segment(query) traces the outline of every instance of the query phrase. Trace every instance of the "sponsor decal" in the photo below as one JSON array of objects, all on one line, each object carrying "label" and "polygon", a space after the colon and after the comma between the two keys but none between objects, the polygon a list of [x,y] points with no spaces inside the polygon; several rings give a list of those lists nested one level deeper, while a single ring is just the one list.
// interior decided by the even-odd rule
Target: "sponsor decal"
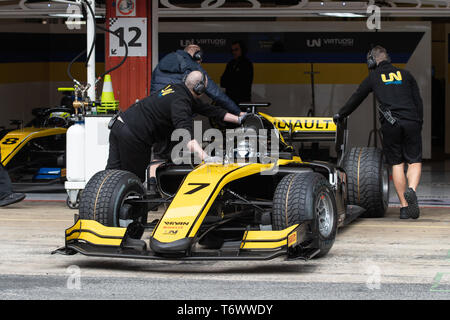
[{"label": "sponsor decal", "polygon": [[[213,32],[159,32],[159,55],[160,59],[177,48],[184,47],[190,44],[199,44],[206,54],[201,63],[227,63],[231,57],[229,50],[234,39],[242,41],[248,46],[248,58],[254,63],[341,63],[366,63],[367,52],[373,43],[381,43],[388,48],[393,63],[407,63],[410,57],[423,37],[424,32],[353,32],[340,31],[334,32],[221,32],[219,36]],[[377,22],[373,21],[374,25],[378,30]]]},{"label": "sponsor decal", "polygon": [[165,224],[169,226],[180,226],[189,225],[189,222],[185,222],[171,221],[164,221]]},{"label": "sponsor decal", "polygon": [[331,126],[333,123],[332,119],[310,119],[304,118],[306,119],[275,119],[274,124],[278,129],[283,130],[288,130],[292,127],[293,130],[297,130],[300,129],[305,130],[316,131],[325,130],[334,131],[333,127]]},{"label": "sponsor decal", "polygon": [[160,97],[165,96],[169,94],[171,94],[175,92],[171,86],[172,85],[169,85],[167,86],[163,89],[160,91],[159,96]]},{"label": "sponsor decal", "polygon": [[387,78],[385,74],[381,74],[381,78],[382,80],[385,84],[386,85],[396,84],[397,85],[402,84],[402,76],[400,71],[395,72],[397,73],[389,73],[389,78]]},{"label": "sponsor decal", "polygon": [[210,46],[218,48],[221,48],[226,47],[227,43],[227,39],[221,38],[199,38],[195,39],[193,38],[191,39],[184,39],[180,40],[180,46],[184,48],[185,47],[189,45],[194,44],[198,45],[202,47],[206,46],[210,47]]},{"label": "sponsor decal", "polygon": [[314,47],[318,47],[318,48],[331,46],[334,47],[353,47],[354,45],[355,40],[352,38],[318,38],[316,39],[306,39],[306,45],[311,48]]},{"label": "sponsor decal", "polygon": [[176,235],[178,231],[179,230],[169,230],[167,231],[166,231],[162,234],[165,235]]}]

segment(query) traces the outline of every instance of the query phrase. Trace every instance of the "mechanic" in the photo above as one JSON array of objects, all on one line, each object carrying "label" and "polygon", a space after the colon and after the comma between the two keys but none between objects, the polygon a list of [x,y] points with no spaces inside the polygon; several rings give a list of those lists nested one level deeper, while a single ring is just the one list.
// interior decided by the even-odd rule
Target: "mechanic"
[{"label": "mechanic", "polygon": [[[203,52],[199,45],[191,44],[185,47],[184,50],[178,50],[164,56],[153,71],[152,75],[150,93],[151,95],[158,92],[169,84],[182,83],[183,78],[189,73],[196,70],[201,72],[206,75],[208,84],[206,89],[205,94],[214,101],[215,104],[226,109],[229,113],[242,116],[244,113],[240,109],[208,76],[205,70],[200,66],[203,58]],[[172,145],[169,136],[165,139],[161,139],[153,145],[152,164],[152,171],[155,171],[158,166],[170,159],[170,152]]]},{"label": "mechanic", "polygon": [[151,95],[158,92],[169,84],[182,83],[182,79],[189,73],[196,70],[201,72],[206,75],[208,84],[205,93],[209,97],[218,105],[226,109],[230,113],[237,115],[241,113],[240,109],[208,76],[205,70],[200,66],[203,58],[203,52],[199,46],[191,44],[191,45],[186,46],[184,50],[179,50],[168,54],[161,60],[153,71],[152,75],[150,93]]},{"label": "mechanic", "polygon": [[[421,133],[423,121],[423,105],[416,79],[407,71],[397,68],[392,65],[386,49],[380,46],[376,46],[368,53],[367,58],[368,67],[373,70],[366,79],[362,82],[357,90],[333,118],[335,122],[349,115],[358,107],[372,90],[380,104],[379,108],[381,125],[383,150],[388,164],[392,166],[392,173],[394,185],[401,204],[400,213],[400,219],[418,218],[420,214],[416,193],[420,181],[422,165],[422,140]],[[408,164],[406,176],[404,170],[404,163]]]},{"label": "mechanic", "polygon": [[1,163],[0,161],[0,207],[6,206],[12,204],[22,201],[26,196],[22,193],[14,193],[12,190],[11,180],[10,179],[8,173]]},{"label": "mechanic", "polygon": [[[111,130],[109,139],[110,143],[109,156],[106,169],[120,169],[133,172],[144,182],[146,169],[150,162],[152,145],[162,140],[170,139],[172,132],[176,129],[187,129],[193,138],[193,114],[196,113],[219,120],[240,124],[247,115],[240,116],[234,115],[221,108],[203,103],[199,99],[205,92],[207,85],[207,77],[201,71],[193,71],[186,76],[184,83],[178,84],[169,84],[158,93],[145,98],[137,102],[124,112],[117,114],[110,124]],[[196,140],[193,139],[186,144],[189,150],[198,154],[203,161],[208,162],[216,161],[215,157],[208,157]],[[156,185],[156,167],[150,166],[149,193],[153,196],[158,196]]]},{"label": "mechanic", "polygon": [[245,45],[242,41],[233,41],[231,48],[233,59],[228,62],[225,70],[221,78],[220,86],[226,89],[226,94],[237,104],[244,102],[251,102],[251,94],[253,78],[253,63],[246,57],[247,49]]}]

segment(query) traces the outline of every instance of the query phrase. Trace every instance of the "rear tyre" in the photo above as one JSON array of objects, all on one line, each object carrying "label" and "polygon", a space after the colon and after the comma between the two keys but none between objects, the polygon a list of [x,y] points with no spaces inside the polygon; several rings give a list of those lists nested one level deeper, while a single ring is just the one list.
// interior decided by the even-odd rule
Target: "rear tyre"
[{"label": "rear tyre", "polygon": [[80,219],[94,220],[106,226],[113,227],[125,227],[133,220],[144,219],[147,213],[146,206],[135,206],[125,203],[126,199],[133,197],[143,198],[145,192],[144,188],[139,178],[134,174],[130,172],[118,170],[105,170],[99,172],[92,177],[87,184],[81,197],[79,212]]},{"label": "rear tyre", "polygon": [[345,170],[347,174],[347,194],[348,204],[359,206],[367,210],[360,216],[367,218],[379,218],[384,216],[388,208],[389,194],[389,170],[383,159],[382,150],[371,147],[357,147],[351,149],[345,156],[343,164]]},{"label": "rear tyre", "polygon": [[277,186],[274,196],[272,226],[274,230],[281,230],[293,225],[306,221],[314,221],[311,225],[311,230],[318,239],[319,252],[315,257],[321,257],[326,255],[330,250],[334,243],[337,231],[337,223],[338,221],[336,203],[334,194],[327,180],[321,174],[310,172],[312,173],[290,174],[284,177]]}]

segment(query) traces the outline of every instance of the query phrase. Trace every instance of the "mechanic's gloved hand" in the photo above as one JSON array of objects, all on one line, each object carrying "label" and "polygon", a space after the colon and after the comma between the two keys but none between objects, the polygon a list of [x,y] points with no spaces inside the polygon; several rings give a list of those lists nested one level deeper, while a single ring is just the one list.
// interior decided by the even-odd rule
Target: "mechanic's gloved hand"
[{"label": "mechanic's gloved hand", "polygon": [[338,113],[334,115],[333,118],[334,123],[337,124],[337,122],[338,122],[342,120],[342,118]]},{"label": "mechanic's gloved hand", "polygon": [[240,113],[242,114],[238,117],[238,123],[239,125],[243,123],[243,121],[250,115],[247,113],[242,113],[244,114]]},{"label": "mechanic's gloved hand", "polygon": [[218,156],[209,156],[204,159],[205,164],[206,163],[218,163],[222,164],[223,162],[223,158]]}]

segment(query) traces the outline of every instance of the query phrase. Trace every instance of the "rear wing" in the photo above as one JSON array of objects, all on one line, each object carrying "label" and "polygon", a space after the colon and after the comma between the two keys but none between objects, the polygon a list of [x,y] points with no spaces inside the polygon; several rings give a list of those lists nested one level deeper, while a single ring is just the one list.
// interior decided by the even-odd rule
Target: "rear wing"
[{"label": "rear wing", "polygon": [[335,141],[336,132],[337,128],[332,118],[324,117],[272,117],[266,114],[259,113],[265,118],[274,124],[274,125],[280,132],[283,136],[285,140],[295,142],[299,141],[304,142],[333,141]]},{"label": "rear wing", "polygon": [[320,142],[325,141],[334,142],[339,164],[342,160],[346,148],[348,135],[347,124],[347,119],[340,121],[336,125],[331,117],[273,117],[263,113],[258,113],[271,122],[272,122],[282,135],[285,141],[290,144],[293,142]]}]

